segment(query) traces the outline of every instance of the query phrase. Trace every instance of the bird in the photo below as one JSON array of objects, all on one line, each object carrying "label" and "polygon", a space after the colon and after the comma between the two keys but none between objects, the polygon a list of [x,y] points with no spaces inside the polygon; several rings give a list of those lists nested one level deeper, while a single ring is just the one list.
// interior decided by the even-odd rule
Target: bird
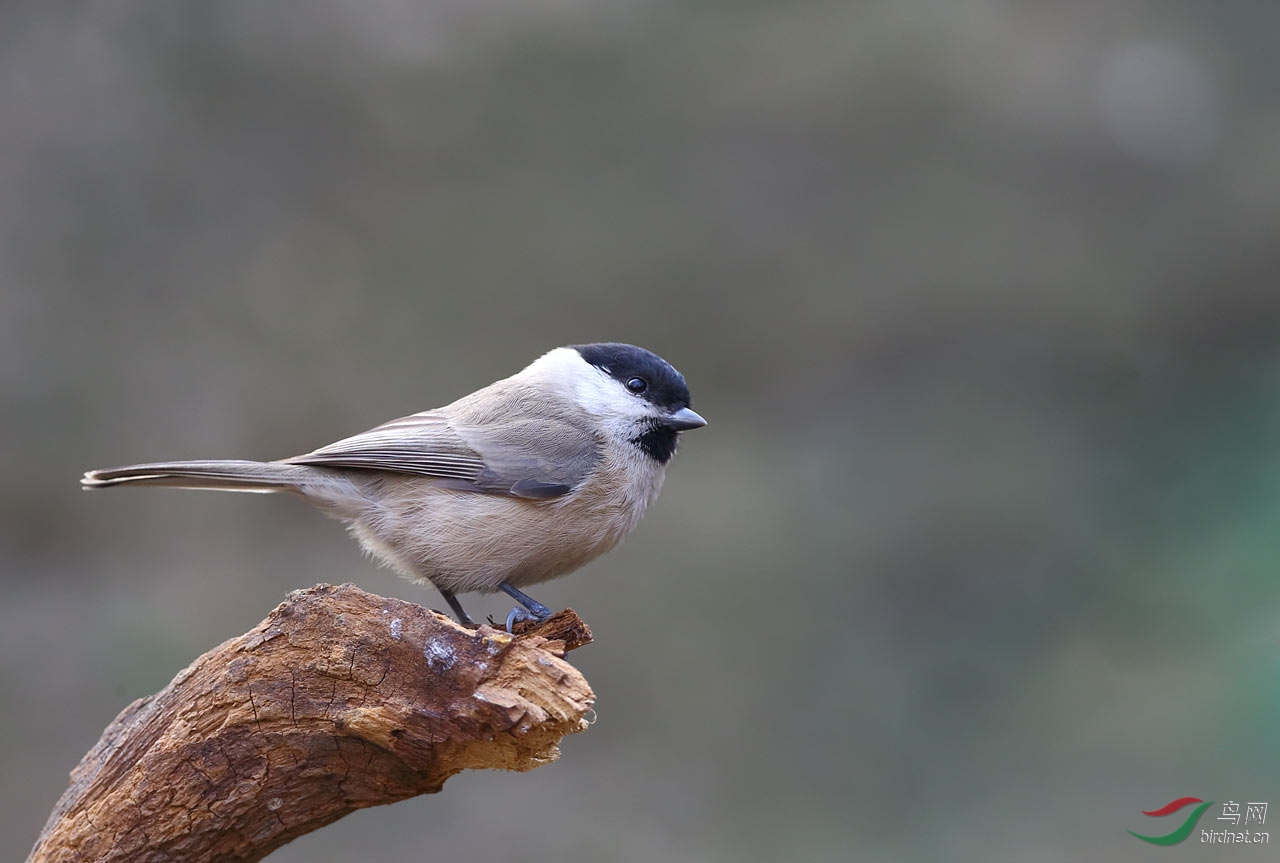
[{"label": "bird", "polygon": [[552,611],[521,590],[571,572],[615,547],[633,530],[658,495],[681,433],[707,425],[692,408],[685,377],[659,355],[635,345],[609,342],[554,347],[520,371],[442,407],[399,418],[299,456],[272,461],[216,460],[154,462],[85,472],[81,487],[96,490],[128,485],[296,494],[345,525],[369,555],[413,582],[434,585],[462,625],[475,627],[456,594],[505,592],[518,603],[506,617],[508,632],[518,620],[545,621]]}]

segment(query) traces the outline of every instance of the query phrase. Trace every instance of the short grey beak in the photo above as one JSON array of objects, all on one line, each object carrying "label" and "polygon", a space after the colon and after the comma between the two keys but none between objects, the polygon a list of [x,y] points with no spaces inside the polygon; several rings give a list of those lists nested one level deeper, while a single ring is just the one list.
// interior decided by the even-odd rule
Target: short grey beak
[{"label": "short grey beak", "polygon": [[670,415],[667,419],[666,424],[678,431],[685,431],[700,428],[707,425],[707,421],[697,413],[686,407]]}]

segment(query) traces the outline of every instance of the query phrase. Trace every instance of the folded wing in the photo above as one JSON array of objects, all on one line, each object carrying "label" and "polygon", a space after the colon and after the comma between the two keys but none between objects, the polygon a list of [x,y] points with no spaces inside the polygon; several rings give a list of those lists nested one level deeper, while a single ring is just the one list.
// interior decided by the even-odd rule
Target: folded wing
[{"label": "folded wing", "polygon": [[584,480],[599,460],[598,442],[588,429],[543,416],[481,425],[453,424],[437,411],[427,411],[392,421],[303,455],[282,461],[292,464],[394,472],[435,478],[452,488],[538,500],[554,498],[567,493]]}]

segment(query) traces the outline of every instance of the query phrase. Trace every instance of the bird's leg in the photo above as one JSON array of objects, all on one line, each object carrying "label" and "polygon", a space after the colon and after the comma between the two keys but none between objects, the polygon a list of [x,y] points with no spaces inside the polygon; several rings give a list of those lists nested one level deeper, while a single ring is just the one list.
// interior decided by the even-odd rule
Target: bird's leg
[{"label": "bird's leg", "polygon": [[523,606],[512,609],[507,618],[506,625],[507,631],[510,633],[515,622],[523,620],[534,620],[540,622],[550,617],[552,613],[549,608],[533,599],[506,581],[499,585],[501,589]]},{"label": "bird's leg", "polygon": [[465,611],[453,592],[445,589],[437,587],[438,590],[448,604],[458,620],[464,626],[471,629],[476,628],[476,624]]}]

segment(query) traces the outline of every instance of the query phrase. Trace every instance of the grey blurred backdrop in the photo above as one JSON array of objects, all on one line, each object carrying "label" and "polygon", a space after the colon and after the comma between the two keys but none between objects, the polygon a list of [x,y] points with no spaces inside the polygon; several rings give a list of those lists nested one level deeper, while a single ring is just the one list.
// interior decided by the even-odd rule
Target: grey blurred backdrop
[{"label": "grey blurred backdrop", "polygon": [[[77,761],[125,703],[161,687],[198,653],[258,622],[290,589],[343,580],[438,607],[441,600],[373,567],[336,525],[290,499],[153,490],[81,495],[80,471],[153,458],[286,456],[472,391],[561,343],[625,339],[659,351],[685,373],[710,428],[687,436],[659,503],[623,548],[537,595],[583,613],[599,640],[573,657],[598,692],[598,724],[566,742],[561,762],[526,775],[461,775],[440,794],[354,815],[277,852],[272,861],[577,859],[611,861],[1263,859],[1264,849],[1151,848],[1124,834],[1174,828],[1139,814],[1180,796],[1279,802],[1280,460],[1280,4],[1155,2],[666,3],[643,0],[126,3],[5,3],[0,10],[0,437],[3,447],[0,632],[0,859],[24,856]],[[506,598],[471,599],[473,613],[505,613]]]}]

